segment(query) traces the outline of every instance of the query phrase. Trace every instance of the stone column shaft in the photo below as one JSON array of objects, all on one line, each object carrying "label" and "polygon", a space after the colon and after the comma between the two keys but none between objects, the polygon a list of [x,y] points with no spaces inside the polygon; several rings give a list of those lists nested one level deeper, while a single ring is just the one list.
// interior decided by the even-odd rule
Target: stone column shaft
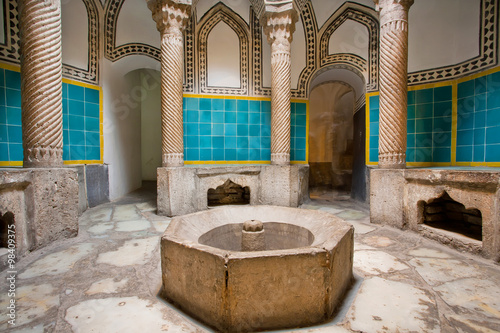
[{"label": "stone column shaft", "polygon": [[290,55],[292,38],[293,33],[295,29],[295,23],[297,19],[294,11],[289,10],[285,12],[269,14],[266,19],[265,30],[268,40],[271,45],[271,69],[272,73],[271,94],[271,164],[282,165],[287,165],[290,161],[290,145],[291,93],[291,59]]},{"label": "stone column shaft", "polygon": [[22,112],[22,131],[24,156],[23,167],[58,167],[63,165],[62,156],[63,135],[62,128],[62,69],[61,46],[61,7],[60,0],[21,0],[19,4],[19,12],[21,43],[21,80]]},{"label": "stone column shaft", "polygon": [[190,12],[190,5],[181,4],[168,0],[152,0],[147,3],[153,14],[153,19],[157,22],[157,27],[161,34],[161,100],[162,156],[162,165],[165,167],[175,167],[184,165],[183,119],[183,60],[183,32],[186,27]]},{"label": "stone column shaft", "polygon": [[379,168],[406,168],[407,131],[407,77],[408,55],[408,8],[413,4],[413,0],[374,0],[377,8],[380,12],[380,24],[381,28],[380,39],[380,101],[379,144]]}]

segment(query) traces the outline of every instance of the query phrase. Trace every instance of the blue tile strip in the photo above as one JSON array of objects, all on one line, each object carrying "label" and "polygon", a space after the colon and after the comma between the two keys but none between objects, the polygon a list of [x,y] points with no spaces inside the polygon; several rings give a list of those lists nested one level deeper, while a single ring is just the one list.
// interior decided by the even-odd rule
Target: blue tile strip
[{"label": "blue tile strip", "polygon": [[[183,102],[184,112],[184,147],[185,161],[192,162],[263,162],[270,161],[271,153],[271,102],[266,100],[256,100],[185,97]],[[291,103],[291,161],[306,162],[306,149],[307,103]]]},{"label": "blue tile strip", "polygon": [[[100,126],[100,101],[99,90],[66,83],[63,84],[63,161],[81,161],[100,160],[101,153]],[[21,120],[21,81],[19,72],[0,68],[0,162],[21,162],[23,158]]]}]

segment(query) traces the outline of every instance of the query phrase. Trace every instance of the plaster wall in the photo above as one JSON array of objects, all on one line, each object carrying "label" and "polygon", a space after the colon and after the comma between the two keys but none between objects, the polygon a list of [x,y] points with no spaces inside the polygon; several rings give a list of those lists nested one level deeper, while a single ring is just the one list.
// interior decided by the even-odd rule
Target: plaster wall
[{"label": "plaster wall", "polygon": [[142,43],[151,45],[160,48],[160,34],[156,28],[156,24],[152,18],[152,14],[148,7],[146,1],[125,0],[121,9],[117,25],[116,38],[116,45],[120,45],[128,43]]},{"label": "plaster wall", "polygon": [[68,1],[63,4],[61,8],[62,34],[62,59],[63,63],[80,68],[86,68],[88,65],[88,18],[86,8],[82,1]]},{"label": "plaster wall", "polygon": [[346,20],[332,35],[329,42],[329,54],[344,53],[350,53],[358,55],[364,59],[368,59],[369,49],[368,51],[369,41],[369,36],[368,29],[361,24],[352,20]]},{"label": "plaster wall", "polygon": [[230,8],[245,20],[247,24],[249,23],[250,11],[250,2],[246,0],[203,0],[198,2],[196,6],[197,17],[198,21],[203,17],[203,15],[219,2],[223,3]]},{"label": "plaster wall", "polygon": [[146,95],[141,102],[141,148],[142,180],[156,181],[157,171],[157,167],[161,166],[161,102],[160,76],[160,72],[154,70],[140,69],[141,91]]},{"label": "plaster wall", "polygon": [[479,54],[480,21],[480,0],[419,0],[414,3],[409,12],[409,60],[408,68],[409,72],[451,65],[474,57]]},{"label": "plaster wall", "polygon": [[110,200],[115,199],[140,187],[142,182],[141,165],[141,102],[146,95],[141,88],[141,77],[139,72],[131,72],[139,68],[155,68],[160,65],[151,58],[140,56],[130,56],[113,63],[107,60],[103,60],[103,87],[104,133],[104,163],[109,164]]},{"label": "plaster wall", "polygon": [[240,87],[240,65],[239,61],[240,57],[240,49],[238,36],[236,34],[225,22],[219,22],[212,30],[208,38],[207,48],[208,72],[208,85],[218,87]]},{"label": "plaster wall", "polygon": [[[316,15],[316,19],[319,30],[323,25],[333,13],[343,5],[345,1],[343,0],[311,0]],[[361,0],[356,2],[364,5],[370,8],[375,8],[373,0]]]}]

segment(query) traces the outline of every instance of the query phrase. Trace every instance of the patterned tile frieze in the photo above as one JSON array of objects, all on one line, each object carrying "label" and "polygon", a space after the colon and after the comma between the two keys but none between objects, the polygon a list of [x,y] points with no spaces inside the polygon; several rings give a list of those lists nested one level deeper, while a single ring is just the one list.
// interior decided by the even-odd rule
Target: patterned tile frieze
[{"label": "patterned tile frieze", "polygon": [[[98,59],[99,53],[99,16],[96,3],[92,0],[82,0],[86,8],[88,20],[88,56],[87,60],[88,64],[87,68],[80,68],[63,63],[63,77],[92,84],[99,84],[99,63]],[[0,60],[16,64],[20,64],[19,43],[20,43],[19,34],[18,0],[4,0],[4,7],[5,35],[5,43],[0,45]]]},{"label": "patterned tile frieze", "polygon": [[[262,36],[262,27],[259,18],[256,13],[256,10],[251,10],[251,16],[250,23],[251,23],[253,54],[252,60],[253,74],[253,91],[254,95],[259,96],[271,96],[271,91],[270,87],[263,87],[263,76],[262,72],[263,68],[262,50],[263,52],[262,43],[263,43]],[[263,41],[266,43],[268,41]]]},{"label": "patterned tile frieze", "polygon": [[[342,63],[346,65],[346,69],[351,66],[363,72],[367,72],[368,81],[366,87],[367,91],[374,91],[378,90],[378,67],[379,57],[378,53],[379,45],[379,32],[377,15],[375,11],[367,7],[357,6],[347,3],[329,18],[320,32],[319,54],[321,67],[327,66],[331,64],[337,65]],[[349,19],[364,25],[368,29],[369,49],[369,57],[368,61],[351,54],[341,54],[329,55],[329,42],[332,35],[341,25]],[[364,67],[363,65],[361,60],[364,60]]]},{"label": "patterned tile frieze", "polygon": [[116,33],[119,14],[125,0],[114,0],[108,2],[106,7],[105,22],[105,57],[114,62],[128,55],[140,54],[148,56],[159,61],[160,61],[160,50],[156,47],[141,43],[129,43],[117,46],[116,43]]},{"label": "patterned tile frieze", "polygon": [[[222,3],[218,3],[207,12],[199,22],[199,30],[197,30],[198,61],[199,75],[199,89],[200,93],[213,94],[238,95],[247,95],[249,85],[248,81],[249,77],[248,70],[249,72],[249,41],[250,29],[248,25],[240,16],[236,14],[228,7]],[[207,65],[207,55],[208,37],[212,29],[221,21],[227,24],[238,36],[240,43],[240,88],[216,87],[208,86]]]},{"label": "patterned tile frieze", "polygon": [[[299,81],[296,89],[291,89],[292,98],[307,98],[309,92],[308,88],[310,80],[316,68],[315,45],[317,34],[317,26],[313,9],[311,3],[307,2],[304,6],[300,16],[303,24],[306,41],[306,66],[301,72],[299,76]],[[253,93],[257,96],[271,96],[271,89],[268,87],[263,87],[263,82],[262,71],[263,67],[262,50],[262,43],[268,43],[262,40],[262,28],[259,19],[254,11],[251,11],[251,22],[253,53]]]},{"label": "patterned tile frieze", "polygon": [[481,0],[480,44],[479,49],[479,56],[455,65],[414,72],[408,74],[408,85],[416,85],[454,79],[469,74],[478,72],[482,70],[496,66],[498,63],[498,59],[497,55],[498,49],[498,0]]},{"label": "patterned tile frieze", "polygon": [[316,57],[316,43],[318,32],[314,11],[310,1],[308,1],[303,8],[300,15],[304,29],[304,32],[306,40],[306,66],[302,71],[299,77],[299,81],[296,89],[291,90],[292,98],[307,98],[309,94],[309,86],[310,80],[314,71],[317,66]]}]

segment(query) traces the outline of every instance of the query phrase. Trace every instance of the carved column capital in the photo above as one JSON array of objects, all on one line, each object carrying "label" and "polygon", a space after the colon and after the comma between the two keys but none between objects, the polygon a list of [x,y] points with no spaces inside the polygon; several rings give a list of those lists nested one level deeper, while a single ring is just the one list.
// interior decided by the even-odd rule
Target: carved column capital
[{"label": "carved column capital", "polygon": [[295,24],[298,19],[296,11],[292,9],[280,12],[266,12],[263,17],[263,22],[264,32],[266,35],[269,43],[271,44],[273,53],[280,52],[290,53],[291,45],[293,38],[293,34],[295,30]]},{"label": "carved column capital", "polygon": [[380,12],[380,25],[383,30],[385,26],[394,22],[405,22],[402,24],[396,24],[404,29],[407,29],[408,16],[408,12],[410,8],[413,4],[415,0],[373,0],[376,6],[376,10]]},{"label": "carved column capital", "polygon": [[147,3],[149,9],[151,10],[153,19],[156,23],[157,29],[161,33],[162,37],[167,35],[181,37],[191,14],[191,1],[171,0],[148,0]]}]

